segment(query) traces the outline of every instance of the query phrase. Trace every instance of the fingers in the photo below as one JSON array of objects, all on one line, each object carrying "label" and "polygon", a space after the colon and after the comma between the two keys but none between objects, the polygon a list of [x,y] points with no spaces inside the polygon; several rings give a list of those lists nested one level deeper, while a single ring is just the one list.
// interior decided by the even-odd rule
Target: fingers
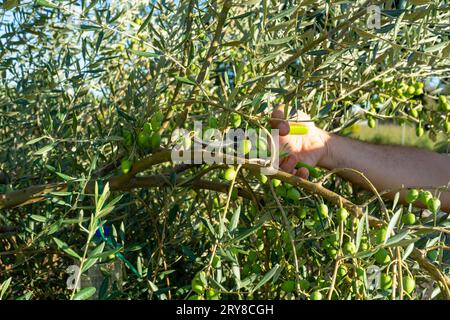
[{"label": "fingers", "polygon": [[281,161],[280,168],[284,171],[290,173],[292,173],[296,166],[297,162],[296,158],[292,156],[288,156]]},{"label": "fingers", "polygon": [[309,173],[308,169],[307,169],[303,167],[299,169],[298,169],[296,173],[296,175],[300,177],[300,178],[307,179],[309,178]]},{"label": "fingers", "polygon": [[[297,169],[296,175],[304,179],[308,179],[310,175],[310,174],[309,170],[305,167],[301,167]],[[304,156],[297,159],[297,163],[302,162],[307,165],[312,166],[310,167],[315,167],[316,163],[311,158],[307,156]]]},{"label": "fingers", "polygon": [[272,128],[277,129],[279,129],[279,134],[282,136],[289,134],[289,125],[287,121],[283,120],[284,118],[285,120],[284,111],[284,105],[281,105],[274,109],[274,110],[271,116],[271,120],[270,121]]}]

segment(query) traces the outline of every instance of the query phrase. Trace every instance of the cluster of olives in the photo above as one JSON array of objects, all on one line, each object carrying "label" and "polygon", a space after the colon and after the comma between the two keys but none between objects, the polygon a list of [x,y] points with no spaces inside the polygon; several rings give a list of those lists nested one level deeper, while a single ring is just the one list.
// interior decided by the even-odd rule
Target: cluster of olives
[{"label": "cluster of olives", "polygon": [[[324,237],[318,246],[319,249],[324,251],[330,260],[336,259],[340,251],[347,256],[355,257],[358,252],[371,254],[371,262],[383,268],[379,280],[379,289],[386,291],[392,288],[393,279],[389,271],[390,266],[393,260],[388,248],[382,247],[387,235],[387,226],[373,231],[368,235],[362,235],[358,248],[347,232],[343,236],[342,246],[337,232]],[[319,235],[332,224],[331,218],[339,223],[343,223],[350,234],[354,234],[359,220],[350,218],[349,212],[343,207],[338,208],[332,213],[326,203],[317,203],[314,211],[306,205],[299,205],[301,195],[298,189],[277,179],[270,179],[266,176],[260,174],[257,179],[263,184],[272,183],[277,195],[288,203],[294,204],[293,209],[294,216],[300,224],[315,232]],[[352,287],[348,285],[352,283],[358,288],[362,288],[366,271],[363,265],[358,264],[352,267],[355,272],[349,272],[348,265],[342,264],[337,271],[337,286],[344,282],[347,289]],[[260,263],[255,263],[258,259],[258,252],[264,252],[265,245],[262,240],[264,236],[262,232],[257,234],[257,239],[255,243],[256,250],[250,252],[241,272],[242,276],[249,276],[253,274],[261,274],[262,270]],[[308,294],[309,299],[314,300],[324,299],[323,291],[327,289],[326,281],[322,276],[312,279],[307,279],[305,274],[300,280],[300,289]],[[406,197],[407,203],[422,202],[431,212],[438,212],[441,202],[428,191],[411,189],[407,192]],[[277,241],[281,241],[285,244],[289,243],[289,235],[287,231],[280,231],[272,228],[266,230],[267,240],[276,247]],[[287,276],[278,289],[287,294],[293,294],[296,290],[296,284],[292,272],[287,272]],[[416,284],[414,278],[409,272],[403,275],[403,290],[408,295],[412,295]],[[411,212],[406,212],[401,218],[403,225],[412,225],[416,223],[416,216]],[[231,167],[225,170],[223,177],[230,181],[236,178],[236,170]],[[289,245],[283,245],[283,250],[275,249],[275,253],[279,258],[292,250]],[[298,249],[297,255],[302,256],[302,249]],[[287,265],[286,270],[292,269],[293,265]],[[309,221],[313,224],[308,226]]]},{"label": "cluster of olives", "polygon": [[[242,261],[241,276],[245,278],[263,274],[269,270],[263,270],[266,250],[264,237],[271,246],[271,255],[267,258],[280,262],[283,266],[283,274],[281,283],[271,288],[271,292],[291,297],[296,291],[296,281],[294,275],[294,267],[283,258],[292,252],[291,246],[287,245],[290,241],[288,232],[283,230],[275,225],[259,229],[255,236],[254,249],[249,251],[246,260]],[[338,233],[327,235],[320,242],[312,245],[318,249],[314,255],[318,259],[324,259],[328,256],[329,261],[336,259],[340,250],[344,254],[354,258],[358,251],[370,254],[374,250],[369,264],[377,264],[381,269],[379,289],[386,291],[392,287],[393,279],[389,271],[392,260],[389,249],[381,247],[375,248],[382,245],[386,238],[387,232],[387,226],[371,232],[370,237],[362,235],[358,250],[355,244],[346,232],[341,247]],[[320,223],[315,220],[328,220],[332,217],[336,221],[344,224],[351,234],[355,232],[358,219],[351,219],[348,211],[344,207],[337,208],[333,215],[325,203],[319,203],[313,212],[309,207],[298,205],[298,195],[293,209],[291,219],[297,217],[300,224],[306,221],[308,215],[312,215],[315,222]],[[365,282],[366,272],[364,265],[349,259],[347,263],[341,264],[337,271],[336,286],[352,292],[362,290]],[[306,294],[309,300],[320,300],[325,299],[325,292],[328,292],[330,279],[323,275],[311,276],[301,269],[299,283],[300,290]],[[403,275],[403,289],[406,294],[411,295],[415,288],[415,279],[409,272]],[[271,180],[279,194],[286,194],[285,201],[292,202],[287,196],[288,185],[276,179]],[[203,293],[199,299],[208,298],[207,288],[205,284],[198,285],[197,292]],[[304,250],[308,250],[308,257],[311,252],[303,245],[297,248],[297,257],[305,257]],[[256,215],[254,204],[249,206],[249,212]],[[235,178],[235,172],[230,170],[229,180]],[[317,235],[323,235],[324,225],[322,227]],[[337,298],[337,293],[333,293],[332,299]],[[326,251],[326,257],[321,254],[322,250]],[[265,183],[270,181],[266,178]]]},{"label": "cluster of olives", "polygon": [[[158,112],[151,117],[150,122],[146,122],[143,127],[137,135],[137,144],[140,149],[145,150],[155,150],[159,148],[161,143],[161,136],[158,131],[161,127],[164,115],[160,112]],[[134,137],[132,132],[128,130],[123,130],[122,133],[123,141],[126,147],[132,147],[134,143]],[[121,169],[124,174],[127,174],[131,170],[132,166],[132,161],[128,157],[124,157],[121,162]]]},{"label": "cluster of olives", "polygon": [[[424,83],[419,81],[408,83],[397,81],[388,81],[378,80],[374,82],[378,88],[380,88],[383,94],[394,98],[393,106],[398,102],[406,104],[405,111],[413,118],[419,120],[416,127],[416,136],[421,137],[425,131],[429,131],[433,126],[433,121],[436,125],[440,125],[441,118],[443,121],[443,131],[447,133],[450,131],[450,125],[448,117],[448,113],[450,110],[450,105],[447,101],[447,97],[441,94],[438,98],[438,103],[436,111],[444,113],[439,117],[432,117],[427,111],[419,100],[424,94]],[[384,100],[381,95],[377,95],[372,101],[372,107],[370,110],[371,113],[376,113],[378,104],[383,102]],[[373,128],[376,125],[372,115],[367,116],[369,127]],[[421,125],[424,120],[425,124]]]},{"label": "cluster of olives", "polygon": [[[205,298],[208,300],[220,300],[220,292],[213,288],[208,285],[206,274],[204,271],[199,271],[194,277],[191,282],[191,288],[195,295],[191,295],[188,300],[204,300]],[[221,266],[221,261],[220,257],[216,255],[213,259],[211,264],[212,268],[216,269]]]},{"label": "cluster of olives", "polygon": [[374,84],[381,89],[383,89],[387,92],[392,93],[389,95],[397,98],[401,100],[408,100],[413,98],[424,94],[424,82],[413,82],[409,84],[402,82],[393,82],[389,81],[377,80]]},{"label": "cluster of olives", "polygon": [[[301,196],[300,191],[299,193],[298,189],[287,183],[282,183],[280,180],[276,179],[272,179],[272,184],[274,188],[277,195],[291,202],[298,202]],[[261,174],[261,178],[264,182],[264,178]]]},{"label": "cluster of olives", "polygon": [[[436,214],[439,209],[441,204],[440,200],[432,195],[430,191],[422,190],[419,191],[415,189],[412,189],[407,191],[406,197],[406,201],[409,203],[414,203],[418,200],[432,212]],[[409,216],[408,220],[413,222],[411,223],[407,223],[412,225],[415,221],[415,219],[413,220],[412,216]]]}]

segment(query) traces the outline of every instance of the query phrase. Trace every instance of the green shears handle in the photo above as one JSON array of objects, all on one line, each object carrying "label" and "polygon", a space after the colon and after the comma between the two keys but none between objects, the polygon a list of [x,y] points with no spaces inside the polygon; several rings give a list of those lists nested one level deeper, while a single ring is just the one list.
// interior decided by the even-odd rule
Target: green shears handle
[{"label": "green shears handle", "polygon": [[309,130],[309,128],[303,124],[297,123],[291,123],[289,124],[290,128],[290,132],[288,132],[292,135],[303,135],[308,134]]}]

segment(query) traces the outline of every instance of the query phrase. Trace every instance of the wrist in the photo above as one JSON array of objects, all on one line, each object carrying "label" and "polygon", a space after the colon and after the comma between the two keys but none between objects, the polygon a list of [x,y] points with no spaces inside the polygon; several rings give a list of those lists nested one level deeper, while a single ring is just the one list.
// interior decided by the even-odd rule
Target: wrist
[{"label": "wrist", "polygon": [[328,169],[332,169],[335,167],[334,162],[333,152],[333,148],[337,136],[329,133],[324,130],[317,128],[318,132],[318,136],[322,143],[322,154],[317,164],[320,167]]}]

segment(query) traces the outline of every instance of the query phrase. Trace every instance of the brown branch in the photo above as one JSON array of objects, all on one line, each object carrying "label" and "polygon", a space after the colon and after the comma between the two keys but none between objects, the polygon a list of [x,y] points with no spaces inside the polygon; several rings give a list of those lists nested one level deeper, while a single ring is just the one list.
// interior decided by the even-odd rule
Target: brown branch
[{"label": "brown branch", "polygon": [[[352,212],[356,217],[361,217],[363,214],[362,208],[336,193],[323,187],[320,184],[309,181],[283,171],[277,171],[271,178],[280,180],[295,186],[302,188],[310,193],[314,194],[318,194],[330,202],[334,203],[336,205],[340,205],[340,203],[348,210]],[[256,174],[260,173],[262,166],[257,164],[246,163],[242,166]]]},{"label": "brown branch", "polygon": [[117,190],[122,188],[126,188],[126,186],[134,176],[138,173],[146,170],[157,164],[171,161],[171,152],[168,150],[163,150],[145,158],[132,165],[131,171],[126,174],[118,176],[112,177],[109,181],[110,187]]},{"label": "brown branch", "polygon": [[23,189],[0,195],[0,209],[5,209],[40,202],[44,200],[46,195],[52,192],[65,191],[67,190],[67,183],[49,183],[51,184],[33,186]]},{"label": "brown branch", "polygon": [[[214,191],[222,193],[228,193],[230,187],[229,183],[214,182],[209,180],[201,179],[195,180],[185,183],[186,179],[179,179],[175,185],[171,185],[166,176],[160,175],[151,175],[153,176],[138,177],[134,178],[127,184],[125,188],[121,188],[118,190],[124,191],[129,190],[135,188],[146,188],[157,187],[170,186],[177,187],[178,183],[190,186],[194,189],[202,189]],[[254,199],[252,195],[249,191],[239,187],[235,187],[240,197],[252,200]],[[264,197],[261,195],[257,195],[258,202]]]},{"label": "brown branch", "polygon": [[426,257],[423,251],[416,248],[414,248],[410,255],[413,260],[414,260],[436,280],[437,280],[440,285],[442,293],[446,300],[450,300],[450,292],[449,288],[450,284],[450,279],[431,263]]}]

